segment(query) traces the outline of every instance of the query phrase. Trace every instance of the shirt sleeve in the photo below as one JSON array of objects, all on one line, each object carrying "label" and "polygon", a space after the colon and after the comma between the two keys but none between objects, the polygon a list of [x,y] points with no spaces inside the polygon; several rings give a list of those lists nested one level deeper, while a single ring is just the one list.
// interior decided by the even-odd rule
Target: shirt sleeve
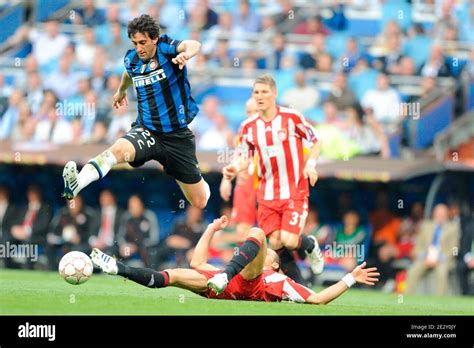
[{"label": "shirt sleeve", "polygon": [[124,60],[124,65],[127,72],[130,77],[132,77],[131,59],[131,54],[132,49],[129,49],[125,55]]},{"label": "shirt sleeve", "polygon": [[284,296],[288,301],[300,303],[305,303],[306,301],[314,292],[310,289],[294,281],[290,278],[287,278],[284,283],[283,288]]},{"label": "shirt sleeve", "polygon": [[237,156],[245,156],[245,158],[249,158],[253,157],[253,151],[255,150],[253,144],[249,142],[248,136],[249,138],[249,136],[247,127],[241,127],[237,136],[237,140],[236,153]]},{"label": "shirt sleeve", "polygon": [[315,131],[311,124],[305,119],[303,115],[298,113],[299,114],[294,114],[297,116],[295,120],[295,125],[296,133],[304,139],[306,139],[312,145],[319,141],[318,136],[317,136]]},{"label": "shirt sleeve", "polygon": [[175,40],[171,38],[166,35],[161,35],[158,41],[158,47],[161,52],[166,55],[175,56],[177,55],[177,51],[179,44],[183,41],[177,40]]}]

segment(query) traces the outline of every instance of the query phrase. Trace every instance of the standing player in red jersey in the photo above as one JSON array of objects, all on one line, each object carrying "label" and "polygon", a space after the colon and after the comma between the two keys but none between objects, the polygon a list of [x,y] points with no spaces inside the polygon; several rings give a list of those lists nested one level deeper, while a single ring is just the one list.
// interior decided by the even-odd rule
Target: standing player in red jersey
[{"label": "standing player in red jersey", "polygon": [[[249,166],[248,170],[239,172],[236,181],[233,197],[231,221],[236,223],[236,233],[234,242],[242,242],[246,238],[251,227],[255,225],[257,220],[257,187],[258,183],[257,170],[255,163]],[[227,178],[223,177],[220,186],[220,195],[225,201],[229,201],[232,189],[232,182]],[[246,114],[248,119],[257,113],[257,103],[252,97],[246,103]],[[237,138],[237,147],[239,144]]]},{"label": "standing player in red jersey", "polygon": [[[317,242],[313,236],[306,236],[301,233],[307,216],[309,189],[308,180],[313,187],[317,180],[316,162],[320,152],[320,143],[311,126],[298,111],[276,105],[277,92],[275,80],[270,75],[263,75],[254,82],[252,97],[256,100],[258,113],[243,122],[240,129],[240,148],[232,163],[223,169],[224,178],[231,180],[240,172],[246,169],[254,153],[259,157],[258,224],[270,239],[270,244],[280,257],[283,272],[298,282],[302,282],[302,278],[291,251],[296,250],[301,257],[310,256],[312,269],[315,274],[322,273],[324,261]],[[311,147],[307,160],[305,161],[303,149],[303,139],[310,143]],[[224,279],[217,282],[225,282]]]},{"label": "standing player in red jersey", "polygon": [[[286,300],[314,304],[326,304],[339,296],[354,284],[359,283],[371,285],[378,281],[377,277],[376,268],[365,268],[365,263],[357,267],[350,273],[343,277],[341,281],[317,293],[295,282],[290,278],[278,272],[279,268],[278,255],[272,250],[266,248],[266,240],[264,232],[258,228],[252,228],[249,232],[249,237],[240,249],[240,253],[236,255],[223,271],[207,263],[208,249],[213,236],[218,231],[226,227],[228,219],[224,216],[211,223],[203,234],[196,248],[191,264],[192,269],[170,269],[160,272],[146,268],[133,268],[125,265],[97,249],[93,249],[91,256],[92,262],[106,273],[123,276],[137,283],[150,288],[160,288],[171,286],[182,288],[208,298],[236,300],[249,300],[273,302]],[[220,289],[214,288],[208,279],[217,274],[228,273],[229,283]]]}]

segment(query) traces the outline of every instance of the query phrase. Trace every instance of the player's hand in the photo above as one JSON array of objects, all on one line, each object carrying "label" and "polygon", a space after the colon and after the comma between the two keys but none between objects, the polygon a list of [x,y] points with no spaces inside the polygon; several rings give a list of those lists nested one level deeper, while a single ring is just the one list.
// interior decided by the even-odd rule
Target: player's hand
[{"label": "player's hand", "polygon": [[214,219],[212,223],[208,225],[208,230],[211,230],[212,232],[216,232],[223,229],[227,227],[229,221],[227,217],[225,216],[221,216],[220,218]]},{"label": "player's hand", "polygon": [[228,202],[230,198],[232,186],[232,184],[230,180],[223,178],[221,182],[219,190],[220,192],[221,197],[224,201]]},{"label": "player's hand", "polygon": [[224,179],[226,179],[230,181],[233,180],[238,173],[238,169],[237,168],[234,164],[227,165],[229,166],[224,167],[222,172],[224,177]]},{"label": "player's hand", "polygon": [[309,178],[310,184],[312,186],[314,186],[316,183],[318,179],[318,174],[316,168],[306,165],[303,171],[304,178],[307,179]]},{"label": "player's hand", "polygon": [[174,64],[178,64],[180,69],[182,70],[189,59],[190,59],[187,53],[183,52],[179,54],[174,58],[173,57],[172,61]]},{"label": "player's hand", "polygon": [[351,273],[357,283],[360,283],[373,286],[379,279],[375,278],[381,274],[377,272],[377,268],[375,267],[369,268],[365,268],[367,262],[363,262],[363,263],[355,268]]},{"label": "player's hand", "polygon": [[121,106],[127,106],[128,104],[127,95],[126,97],[126,92],[122,92],[119,90],[118,90],[113,97],[113,106],[116,110],[117,109]]}]

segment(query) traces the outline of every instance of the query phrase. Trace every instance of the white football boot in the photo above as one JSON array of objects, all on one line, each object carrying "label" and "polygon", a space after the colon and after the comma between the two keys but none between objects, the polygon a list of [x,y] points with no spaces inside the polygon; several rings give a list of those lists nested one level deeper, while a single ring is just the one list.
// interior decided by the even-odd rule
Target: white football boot
[{"label": "white football boot", "polygon": [[77,195],[79,191],[79,186],[77,180],[78,172],[76,163],[74,161],[70,161],[66,163],[66,164],[63,170],[64,190],[62,196],[68,200],[74,199]]},{"label": "white football boot", "polygon": [[217,295],[221,294],[225,289],[228,284],[228,280],[227,275],[226,273],[218,273],[208,280],[207,284],[208,288],[209,288],[214,291]]},{"label": "white football boot", "polygon": [[98,249],[94,247],[90,255],[92,261],[95,266],[99,268],[104,272],[112,275],[116,275],[118,272],[117,262],[116,262],[115,258],[104,253]]},{"label": "white football boot", "polygon": [[311,268],[313,272],[313,273],[317,275],[322,273],[324,268],[324,258],[322,254],[317,239],[313,236],[311,235],[307,237],[311,239],[314,241],[314,248],[311,253],[307,253],[310,259],[311,263]]}]

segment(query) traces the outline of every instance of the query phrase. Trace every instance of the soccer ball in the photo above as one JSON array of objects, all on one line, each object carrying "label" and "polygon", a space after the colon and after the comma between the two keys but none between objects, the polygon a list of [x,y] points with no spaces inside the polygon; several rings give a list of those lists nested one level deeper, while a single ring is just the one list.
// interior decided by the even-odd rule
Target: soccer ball
[{"label": "soccer ball", "polygon": [[77,251],[71,251],[63,256],[59,264],[59,271],[60,275],[64,278],[66,282],[75,285],[83,284],[89,279],[92,274],[93,270],[93,266],[90,258],[85,253]]}]

